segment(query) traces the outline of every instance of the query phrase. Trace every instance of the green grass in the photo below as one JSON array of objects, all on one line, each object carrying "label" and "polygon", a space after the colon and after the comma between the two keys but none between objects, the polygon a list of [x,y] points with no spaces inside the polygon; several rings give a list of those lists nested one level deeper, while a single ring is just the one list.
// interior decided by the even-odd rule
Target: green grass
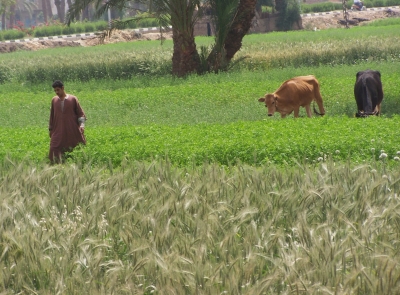
[{"label": "green grass", "polygon": [[[227,165],[239,162],[256,165],[271,164],[283,165],[287,164],[292,165],[298,161],[311,164],[331,158],[338,162],[344,162],[350,159],[354,163],[386,162],[391,166],[398,165],[395,157],[400,157],[400,132],[397,127],[400,122],[399,116],[391,119],[371,118],[364,120],[342,117],[321,118],[290,120],[273,120],[238,122],[227,124],[201,124],[172,126],[160,125],[136,126],[129,124],[122,126],[110,126],[88,127],[86,133],[88,143],[83,149],[76,149],[72,154],[72,162],[91,163],[97,166],[108,165],[119,167],[124,160],[148,161],[159,158],[168,158],[174,165],[181,166],[200,165],[207,161]],[[16,161],[29,159],[38,163],[45,162],[48,150],[48,134],[45,128],[31,127],[27,128],[1,128],[0,158],[7,156]],[[388,156],[383,160],[379,158],[383,152]]]},{"label": "green grass", "polygon": [[[171,77],[153,78],[140,77],[130,80],[93,80],[87,83],[73,82],[65,84],[67,92],[77,95],[89,118],[88,127],[102,126],[141,125],[154,124],[176,126],[182,124],[213,123],[225,124],[237,121],[259,121],[266,117],[265,107],[256,100],[266,93],[275,91],[282,82],[294,76],[314,74],[321,84],[321,92],[328,116],[353,116],[356,111],[353,89],[357,72],[369,68],[381,71],[385,97],[382,106],[383,115],[390,117],[400,112],[399,100],[400,86],[397,82],[400,78],[398,63],[383,62],[379,63],[374,62],[354,66],[289,68],[272,70],[267,72],[242,70],[230,73],[212,74],[200,76],[191,76],[184,79],[176,79]],[[0,102],[4,107],[0,109],[0,126],[9,127],[17,127],[34,126],[46,129],[51,98],[54,94],[50,84],[13,84],[0,85]]]},{"label": "green grass", "polygon": [[[160,77],[169,75],[171,70],[172,40],[168,40],[162,44],[157,41],[145,41],[114,44],[85,48],[67,48],[44,50],[37,52],[20,52],[0,55],[0,83],[14,82],[35,84],[49,83],[54,79],[61,79],[65,81],[87,81],[91,79],[130,79],[140,76]],[[309,67],[363,64],[372,61],[379,62],[383,61],[394,62],[399,62],[400,56],[398,49],[400,47],[399,24],[377,27],[371,26],[362,26],[348,30],[343,29],[318,31],[320,32],[307,31],[248,35],[244,40],[242,50],[237,54],[237,58],[247,57],[236,66],[236,70],[248,69],[253,70],[269,70],[278,68],[295,67]],[[209,37],[197,37],[196,42],[198,47],[210,45],[214,40]],[[78,54],[80,58],[74,58]]]}]

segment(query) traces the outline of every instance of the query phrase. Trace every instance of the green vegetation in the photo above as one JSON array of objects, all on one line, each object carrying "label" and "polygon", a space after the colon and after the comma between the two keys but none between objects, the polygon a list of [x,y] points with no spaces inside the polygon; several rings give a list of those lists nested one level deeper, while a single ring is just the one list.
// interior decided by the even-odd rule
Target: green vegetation
[{"label": "green vegetation", "polygon": [[[228,72],[176,79],[169,74],[172,42],[139,42],[82,48],[62,48],[32,52],[18,52],[0,55],[0,262],[0,290],[5,294],[347,294],[399,294],[400,270],[397,266],[399,260],[400,120],[399,22],[388,20],[374,26],[316,32],[294,32],[246,36],[239,57],[249,56]],[[54,78],[62,78],[66,83],[66,92],[76,94],[88,117],[86,126],[87,145],[72,152],[64,165],[48,166],[46,159],[49,142],[47,127],[52,90],[51,83]],[[273,92],[286,78],[313,73],[320,82],[327,116],[300,119],[267,117],[265,107],[256,100],[267,92]],[[385,96],[382,106],[383,117],[353,118],[356,108],[353,91],[356,73],[367,68],[381,70]],[[197,44],[209,46],[211,38],[198,38]],[[136,66],[124,68],[128,61]]]},{"label": "green vegetation", "polygon": [[[108,22],[104,21],[99,21],[95,22],[79,22],[73,23],[69,26],[66,26],[60,23],[54,24],[44,25],[21,30],[14,29],[2,31],[0,31],[0,41],[32,38],[65,35],[85,33],[103,31],[108,28]],[[125,28],[130,29],[142,28],[155,27],[159,26],[156,20],[152,18],[144,19],[137,22],[129,22]]]},{"label": "green vegetation", "polygon": [[[297,67],[333,66],[346,64],[350,65],[361,64],[372,61],[379,62],[385,61],[397,63],[400,59],[399,49],[400,41],[397,24],[379,27],[359,27],[348,30],[329,30],[317,32],[309,31],[248,35],[244,41],[241,51],[236,55],[236,59],[246,58],[237,65],[238,69],[261,70],[269,70],[278,68]],[[68,81],[87,81],[91,79],[129,79],[133,77],[142,76],[160,77],[169,75],[171,70],[172,40],[168,40],[162,44],[158,42],[140,42],[108,45],[88,48],[64,48],[57,50],[44,50],[37,52],[20,52],[0,55],[0,83],[11,82],[30,83],[35,84],[59,78]],[[213,38],[205,37],[197,37],[196,42],[199,49],[202,45],[209,46]],[[78,54],[80,58],[74,58]]]},{"label": "green vegetation", "polygon": [[[88,116],[87,129],[88,144],[82,151],[76,150],[73,155],[83,161],[91,160],[98,164],[110,163],[117,167],[124,158],[146,160],[167,155],[174,164],[185,165],[192,163],[201,164],[204,160],[214,161],[224,164],[240,161],[257,165],[268,162],[279,164],[292,163],[296,160],[308,158],[310,162],[324,155],[333,155],[336,160],[345,161],[349,157],[358,162],[378,158],[382,149],[389,155],[388,161],[392,162],[400,146],[397,133],[398,117],[389,118],[400,112],[398,101],[400,91],[398,65],[394,63],[370,63],[357,66],[326,67],[274,70],[267,73],[262,71],[243,71],[218,75],[192,76],[185,79],[162,78],[158,79],[139,78],[131,80],[109,81],[92,81],[87,83],[71,82],[66,90],[77,95]],[[13,84],[6,84],[0,87],[3,107],[0,111],[2,157],[8,152],[14,160],[20,160],[28,156],[39,163],[46,157],[48,146],[47,121],[51,92],[49,85],[26,86]],[[327,115],[323,118],[288,120],[266,118],[266,108],[256,100],[261,96],[273,91],[287,78],[305,73],[313,74],[319,79]],[[386,118],[370,118],[366,120],[354,120],[355,106],[353,88],[356,72],[367,68],[380,69],[386,96],[381,110]],[[299,121],[302,127],[298,131]],[[373,147],[376,153],[370,152]],[[301,115],[306,116],[303,109]]]},{"label": "green vegetation", "polygon": [[[140,126],[113,126],[91,127],[86,134],[88,144],[82,149],[76,149],[72,154],[72,162],[89,163],[96,165],[110,165],[117,168],[125,160],[148,160],[160,158],[167,158],[176,166],[200,165],[207,161],[227,165],[239,162],[257,165],[265,164],[292,165],[298,161],[311,164],[332,159],[339,162],[344,162],[349,159],[354,163],[366,163],[382,160],[383,153],[388,156],[383,159],[391,166],[398,166],[397,160],[400,155],[399,131],[397,127],[400,122],[400,118],[396,117],[391,119],[372,118],[368,120],[355,120],[351,118],[343,117],[321,119],[277,120],[269,120],[254,122],[239,122],[228,124],[203,124],[171,126],[158,125]],[[40,162],[44,161],[48,150],[47,133],[45,129],[29,127],[19,129],[1,128],[1,149],[8,152],[10,158],[19,161],[26,158]],[[0,155],[1,159],[6,156],[5,151]],[[298,128],[300,123],[303,128]]]}]

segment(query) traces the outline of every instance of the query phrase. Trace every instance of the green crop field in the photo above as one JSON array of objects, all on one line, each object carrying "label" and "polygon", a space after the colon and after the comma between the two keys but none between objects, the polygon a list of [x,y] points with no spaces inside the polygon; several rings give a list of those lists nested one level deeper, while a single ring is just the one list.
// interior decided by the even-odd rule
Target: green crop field
[{"label": "green crop field", "polygon": [[[228,72],[176,79],[170,75],[172,42],[147,41],[106,45],[87,48],[62,48],[0,55],[0,294],[361,294],[398,294],[400,289],[399,247],[400,118],[400,23],[392,18],[369,26],[315,32],[304,31],[245,36],[238,60]],[[46,162],[49,145],[48,124],[53,79],[63,79],[67,92],[77,96],[88,118],[86,129],[87,145],[75,149],[64,164],[51,166]],[[294,76],[314,74],[320,82],[326,116],[309,118],[302,109],[299,118],[267,117],[265,106],[258,102],[258,98],[277,89],[282,82]],[[356,73],[367,68],[381,71],[384,94],[381,117],[354,119],[356,108],[353,90]],[[198,47],[211,45],[212,38],[202,37],[196,39]]]}]

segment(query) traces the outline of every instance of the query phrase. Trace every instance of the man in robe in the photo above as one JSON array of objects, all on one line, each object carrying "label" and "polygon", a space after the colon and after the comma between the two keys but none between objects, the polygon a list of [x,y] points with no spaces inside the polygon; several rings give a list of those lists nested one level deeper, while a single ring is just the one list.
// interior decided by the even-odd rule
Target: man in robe
[{"label": "man in robe", "polygon": [[52,99],[49,126],[50,143],[49,158],[52,163],[59,163],[63,160],[65,152],[69,152],[80,143],[86,144],[86,140],[84,134],[84,130],[86,118],[85,114],[79,103],[78,99],[73,95],[66,93],[62,82],[58,80],[51,84],[56,94]]}]

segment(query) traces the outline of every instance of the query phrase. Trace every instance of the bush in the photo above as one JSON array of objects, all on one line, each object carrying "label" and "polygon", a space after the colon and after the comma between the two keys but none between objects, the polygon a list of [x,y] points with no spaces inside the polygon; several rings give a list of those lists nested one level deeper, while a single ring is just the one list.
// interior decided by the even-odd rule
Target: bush
[{"label": "bush", "polygon": [[20,31],[12,29],[13,30],[6,30],[1,32],[0,35],[0,40],[14,40],[21,39],[25,37],[25,33],[22,31]]},{"label": "bush", "polygon": [[277,28],[282,31],[286,31],[291,30],[293,24],[299,21],[301,17],[300,16],[300,8],[296,0],[284,0],[280,11],[279,12],[279,16],[276,22]]},{"label": "bush", "polygon": [[89,23],[85,23],[84,26],[84,31],[87,32],[91,32],[95,31],[94,26],[93,24]]},{"label": "bush", "polygon": [[71,26],[67,26],[63,27],[62,32],[63,35],[67,35],[74,34],[76,31],[76,26],[72,25]]}]

